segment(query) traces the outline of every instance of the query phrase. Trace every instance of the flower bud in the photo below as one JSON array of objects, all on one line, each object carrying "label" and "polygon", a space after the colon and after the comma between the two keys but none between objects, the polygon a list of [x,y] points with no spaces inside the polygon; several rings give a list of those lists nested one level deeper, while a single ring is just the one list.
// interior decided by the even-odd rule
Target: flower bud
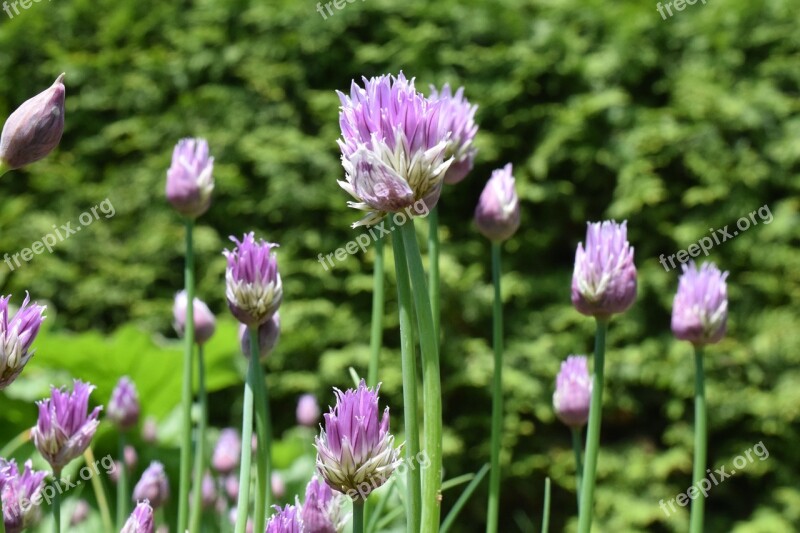
[{"label": "flower bud", "polygon": [[150,444],[154,444],[156,442],[158,434],[158,425],[156,419],[149,415],[144,421],[142,428],[142,438],[143,442]]},{"label": "flower bud", "polygon": [[[198,345],[202,345],[212,337],[215,331],[215,317],[206,304],[195,296],[193,308],[193,321],[195,325],[194,340]],[[182,290],[176,294],[173,309],[174,323],[174,327],[179,336],[183,337],[185,329],[187,306],[187,298],[186,291]]]},{"label": "flower bud", "polygon": [[26,101],[10,115],[4,125],[0,139],[0,168],[16,169],[40,160],[49,154],[59,144],[64,128],[64,111],[65,89],[63,82],[65,74],[61,74],[51,87]]},{"label": "flower bud", "polygon": [[79,499],[76,503],[69,522],[70,527],[74,527],[84,522],[88,517],[90,512],[90,508],[88,503],[83,499]]},{"label": "flower bud", "polygon": [[477,227],[484,236],[493,241],[503,241],[508,239],[518,230],[520,223],[520,214],[519,203],[515,188],[515,180],[512,174],[512,165],[509,163],[502,168],[494,171],[481,194],[474,216]]},{"label": "flower bud", "polygon": [[209,156],[209,150],[207,142],[203,139],[181,139],[174,149],[171,165],[167,173],[166,196],[168,200],[178,212],[187,217],[194,219],[206,212],[210,205],[212,192],[214,188],[213,169],[214,158]]},{"label": "flower bud", "polygon": [[138,395],[135,385],[127,376],[123,376],[119,381],[112,393],[112,396],[108,404],[107,417],[122,431],[128,430],[137,425],[140,413],[140,408]]},{"label": "flower bud", "polygon": [[154,512],[148,501],[139,502],[122,529],[120,533],[154,533]]},{"label": "flower bud", "polygon": [[230,427],[222,430],[214,450],[211,462],[212,467],[218,472],[222,474],[226,474],[231,472],[239,465],[242,443],[238,432]]},{"label": "flower bud", "polygon": [[133,497],[133,501],[148,500],[152,507],[157,509],[163,505],[169,497],[169,486],[163,464],[157,461],[153,461],[150,465],[143,473],[141,478],[134,488]]},{"label": "flower bud", "polygon": [[29,306],[29,297],[28,294],[13,318],[9,319],[9,305],[10,295],[0,298],[0,391],[10,385],[20,374],[34,353],[31,346],[39,331],[41,325],[45,318],[43,314],[46,307],[35,304]]},{"label": "flower bud", "polygon": [[319,419],[320,413],[320,408],[314,395],[310,394],[304,394],[299,398],[296,412],[296,416],[298,424],[305,426],[311,427],[315,426]]},{"label": "flower bud", "polygon": [[241,241],[231,236],[231,240],[238,245],[233,251],[225,250],[223,253],[227,259],[226,280],[226,294],[228,305],[235,318],[245,325],[259,325],[267,321],[278,309],[282,301],[283,293],[281,277],[278,271],[277,259],[274,250],[279,245],[255,239],[253,232],[244,235]]},{"label": "flower bud", "polygon": [[728,304],[726,279],[729,273],[721,271],[712,263],[705,263],[698,269],[693,261],[688,265],[683,265],[683,273],[679,281],[679,286],[674,300],[671,324],[672,330],[676,338],[689,341],[696,345],[702,345],[716,343],[724,336],[727,326]]},{"label": "flower bud", "polygon": [[[260,361],[264,361],[274,349],[280,337],[280,319],[279,314],[277,311],[272,317],[258,327]],[[247,326],[241,325],[239,331],[241,349],[245,357],[250,358],[250,334]]]},{"label": "flower bud", "polygon": [[588,419],[591,397],[592,381],[588,371],[587,358],[583,356],[574,356],[570,355],[562,364],[556,380],[556,389],[553,396],[553,402],[555,413],[562,422],[568,426],[578,428],[586,424]]}]

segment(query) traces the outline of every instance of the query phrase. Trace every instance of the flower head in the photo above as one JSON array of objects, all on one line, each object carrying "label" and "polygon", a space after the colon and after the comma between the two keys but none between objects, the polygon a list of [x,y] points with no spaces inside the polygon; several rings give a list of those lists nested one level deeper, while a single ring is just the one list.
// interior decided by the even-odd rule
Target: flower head
[{"label": "flower head", "polygon": [[400,450],[393,447],[394,437],[389,432],[389,410],[387,406],[381,419],[378,406],[378,389],[369,389],[362,380],[357,389],[344,392],[334,388],[337,399],[336,405],[324,417],[324,428],[320,436],[314,438],[317,451],[317,471],[331,488],[348,496],[354,500],[365,500],[371,491],[383,485],[400,463]]},{"label": "flower head", "polygon": [[44,480],[47,475],[45,471],[37,472],[32,469],[32,463],[29,459],[24,465],[24,470],[20,472],[14,459],[8,462],[0,457],[0,496],[2,496],[2,518],[7,533],[18,533],[38,523],[40,517],[39,506],[34,504],[34,500],[40,500]]},{"label": "flower head", "polygon": [[135,385],[127,376],[123,376],[114,389],[108,404],[107,412],[107,416],[120,430],[127,430],[137,425],[140,413],[140,408],[138,394]]},{"label": "flower head", "polygon": [[296,410],[296,416],[298,424],[305,426],[312,427],[316,425],[320,415],[320,408],[314,395],[310,394],[305,394],[300,397]]},{"label": "flower head", "polygon": [[18,377],[27,363],[35,353],[30,348],[44,320],[45,307],[35,304],[29,305],[29,297],[27,293],[22,305],[12,319],[9,321],[9,305],[10,295],[0,298],[0,390],[5,389]]},{"label": "flower head", "polygon": [[635,302],[637,287],[637,272],[633,261],[634,251],[627,239],[627,223],[617,224],[614,220],[588,224],[585,249],[581,242],[577,249],[572,282],[572,303],[578,311],[586,315],[607,318],[611,315],[626,311]]},{"label": "flower head", "polygon": [[[213,508],[217,500],[216,484],[213,477],[210,472],[206,471],[202,478],[200,490],[201,490],[201,505],[203,509],[208,509]],[[192,491],[196,490],[196,487],[193,487]],[[190,500],[194,500],[191,497]]]},{"label": "flower head", "polygon": [[90,507],[88,503],[85,499],[79,499],[76,503],[69,521],[70,527],[74,527],[86,521],[90,513]]},{"label": "flower head", "polygon": [[242,323],[248,326],[263,324],[279,309],[283,295],[281,278],[278,271],[276,255],[273,250],[279,245],[266,242],[262,240],[256,241],[253,232],[244,235],[241,241],[231,238],[237,245],[233,251],[224,250],[228,265],[226,271],[226,293],[228,305],[234,316]]},{"label": "flower head", "polygon": [[38,451],[52,467],[54,472],[59,473],[63,467],[83,453],[89,445],[99,424],[98,417],[103,406],[96,407],[92,412],[87,414],[89,397],[95,387],[75,379],[73,392],[69,393],[64,389],[51,387],[51,397],[37,402],[39,413],[37,424],[31,430],[31,437]]},{"label": "flower head", "polygon": [[472,142],[478,130],[474,117],[478,107],[472,104],[463,96],[464,88],[460,87],[453,95],[449,84],[445,84],[440,93],[432,85],[430,101],[442,101],[441,115],[445,130],[450,132],[450,137],[445,154],[446,158],[453,157],[453,162],[445,174],[444,184],[455,184],[461,181],[472,169],[475,156],[477,151]]},{"label": "flower head", "polygon": [[343,523],[342,509],[343,497],[340,493],[335,494],[328,485],[314,476],[307,485],[304,502],[301,509],[301,516],[306,533],[336,533],[341,530]]},{"label": "flower head", "polygon": [[589,374],[586,356],[572,355],[561,363],[561,367],[556,379],[556,389],[553,396],[553,404],[556,415],[566,425],[572,427],[581,427],[587,423],[591,398],[592,380]]},{"label": "flower head", "polygon": [[153,509],[150,505],[148,500],[139,502],[122,529],[120,533],[154,533],[154,513]]},{"label": "flower head", "polygon": [[238,465],[241,453],[241,448],[242,444],[239,434],[235,429],[229,428],[224,428],[221,432],[212,456],[211,464],[216,471],[223,474],[231,473]]},{"label": "flower head", "polygon": [[[193,308],[194,336],[195,343],[202,345],[214,335],[216,324],[214,315],[203,301],[195,296]],[[173,307],[174,327],[179,336],[183,337],[185,329],[188,300],[186,290],[182,290],[176,294]]]},{"label": "flower head", "polygon": [[282,510],[279,506],[274,506],[275,512],[269,519],[266,526],[266,533],[307,533],[307,531],[303,526],[297,506],[293,505],[286,505]]},{"label": "flower head", "polygon": [[489,239],[495,241],[503,241],[508,239],[518,230],[520,223],[520,213],[519,202],[515,188],[515,180],[512,174],[512,166],[509,162],[501,169],[495,170],[482,191],[475,212],[475,222],[480,232]]},{"label": "flower head", "polygon": [[674,299],[671,326],[674,335],[681,340],[688,340],[697,346],[719,342],[726,332],[727,326],[728,304],[726,279],[729,272],[721,272],[713,263],[707,262],[699,268],[692,262],[688,265],[683,265],[683,273],[680,278],[678,290]]},{"label": "flower head", "polygon": [[143,473],[139,481],[134,488],[133,493],[133,501],[148,500],[154,509],[162,506],[169,497],[169,483],[162,463],[154,460]]},{"label": "flower head", "polygon": [[0,167],[5,166],[9,169],[15,169],[33,163],[47,156],[60,142],[64,127],[64,111],[65,89],[63,82],[65,74],[62,73],[55,81],[51,87],[26,101],[10,115],[3,127],[0,143]]},{"label": "flower head", "polygon": [[142,428],[142,438],[143,442],[150,444],[154,444],[158,437],[158,424],[155,418],[150,416],[145,418]]},{"label": "flower head", "polygon": [[[280,321],[279,312],[275,312],[266,322],[258,326],[259,348],[259,360],[265,361],[275,348],[280,337]],[[239,336],[241,349],[244,356],[250,358],[250,336],[248,326],[242,324],[239,329]]]},{"label": "flower head", "polygon": [[435,206],[441,191],[443,179],[453,159],[444,157],[449,141],[448,126],[441,117],[444,102],[428,100],[414,88],[414,79],[408,81],[401,72],[397,77],[386,75],[369,79],[363,78],[363,88],[353,80],[349,96],[338,91],[341,103],[339,119],[342,137],[338,142],[342,153],[342,163],[347,179],[338,184],[356,200],[348,203],[350,207],[368,212],[366,216],[352,226],[377,224],[387,213],[401,211],[422,201],[429,208]]},{"label": "flower head", "polygon": [[212,192],[214,188],[213,169],[214,158],[209,156],[209,149],[206,140],[189,138],[180,140],[174,149],[170,168],[167,173],[166,196],[168,200],[178,212],[187,217],[194,219],[205,213],[210,205]]}]

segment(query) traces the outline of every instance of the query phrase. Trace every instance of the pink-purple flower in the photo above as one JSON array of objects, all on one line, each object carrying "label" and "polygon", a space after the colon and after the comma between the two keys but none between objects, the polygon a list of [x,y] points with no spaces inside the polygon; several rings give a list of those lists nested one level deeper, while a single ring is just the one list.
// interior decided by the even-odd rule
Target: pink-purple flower
[{"label": "pink-purple flower", "polygon": [[282,510],[279,506],[274,506],[275,512],[269,519],[266,526],[266,533],[309,533],[304,529],[297,506],[293,505],[286,505]]},{"label": "pink-purple flower", "polygon": [[140,479],[134,488],[133,493],[133,501],[149,500],[150,505],[154,508],[158,508],[164,505],[170,494],[169,485],[163,464],[157,461],[153,461],[143,473]]},{"label": "pink-purple flower", "polygon": [[226,474],[232,472],[239,464],[242,443],[238,431],[232,428],[224,428],[221,432],[213,453],[211,463],[212,467],[218,472],[222,474]]},{"label": "pink-purple flower", "polygon": [[8,170],[19,168],[37,161],[47,156],[60,142],[64,127],[64,114],[65,88],[63,81],[65,74],[62,73],[49,88],[26,101],[10,115],[3,127],[0,137],[0,166]]},{"label": "pink-purple flower", "polygon": [[98,417],[103,406],[98,406],[89,414],[88,409],[89,396],[96,387],[75,379],[73,392],[68,392],[64,389],[51,387],[51,397],[37,402],[39,413],[37,424],[31,430],[31,437],[38,451],[51,466],[57,476],[64,466],[82,454],[90,444],[99,424]]},{"label": "pink-purple flower", "polygon": [[298,424],[305,426],[312,427],[316,425],[320,416],[320,408],[315,396],[311,394],[304,394],[299,398],[296,410],[296,416]]},{"label": "pink-purple flower", "polygon": [[14,460],[8,461],[0,457],[0,493],[2,504],[2,519],[4,523],[6,533],[18,533],[37,524],[41,514],[39,510],[42,497],[41,493],[47,472],[43,471],[37,472],[32,469],[32,462],[29,460],[25,462],[24,469],[20,472]]},{"label": "pink-purple flower", "polygon": [[[216,325],[215,317],[205,302],[195,296],[193,308],[193,320],[195,325],[194,336],[195,342],[199,345],[205,344],[213,335],[215,331]],[[179,336],[184,336],[188,301],[185,289],[176,294],[173,307],[174,327]]]},{"label": "pink-purple flower", "polygon": [[224,254],[227,259],[226,280],[226,295],[228,305],[233,315],[242,323],[248,326],[263,324],[279,309],[283,295],[282,283],[277,264],[277,259],[274,250],[278,245],[261,240],[256,241],[253,232],[244,235],[241,241],[231,236],[231,240],[237,244],[233,251],[224,250]]},{"label": "pink-purple flower", "polygon": [[31,346],[44,320],[45,307],[34,303],[29,306],[29,297],[27,293],[22,305],[13,317],[9,321],[9,305],[10,295],[0,298],[0,390],[5,389],[18,377],[35,352]]},{"label": "pink-purple flower", "polygon": [[139,502],[122,529],[120,533],[154,533],[154,512],[148,500]]},{"label": "pink-purple flower", "polygon": [[331,488],[348,496],[353,500],[365,500],[370,493],[384,484],[401,461],[399,448],[393,448],[394,438],[389,431],[389,410],[387,406],[381,418],[378,405],[378,387],[374,389],[368,388],[363,379],[356,390],[349,389],[345,393],[335,388],[336,404],[324,417],[324,428],[319,436],[314,439],[317,452],[317,471]]},{"label": "pink-purple flower", "polygon": [[474,217],[478,229],[484,236],[493,241],[503,241],[508,239],[518,230],[520,223],[520,210],[518,197],[515,188],[515,179],[512,173],[512,164],[508,163],[501,169],[495,170],[486,184],[480,196]]},{"label": "pink-purple flower", "polygon": [[461,181],[472,169],[474,160],[477,150],[472,144],[478,130],[474,117],[478,107],[470,103],[464,96],[464,88],[460,87],[453,95],[449,84],[445,84],[439,92],[432,85],[430,101],[442,101],[441,117],[445,130],[449,131],[450,135],[445,154],[445,158],[454,158],[444,177],[444,184],[455,184]]},{"label": "pink-purple flower", "polygon": [[[280,319],[279,312],[275,312],[267,321],[258,326],[259,348],[259,360],[265,361],[270,354],[275,348],[280,338]],[[250,357],[250,336],[248,327],[242,324],[239,330],[240,345],[242,352],[245,357]]]},{"label": "pink-purple flower", "polygon": [[122,376],[113,391],[107,407],[107,417],[121,430],[128,430],[137,425],[139,420],[140,412],[139,397],[135,385],[127,376]]},{"label": "pink-purple flower", "polygon": [[[409,81],[401,72],[397,77],[385,75],[369,79],[363,78],[363,88],[353,80],[349,96],[338,91],[341,103],[339,120],[342,136],[338,143],[342,153],[342,162],[347,179],[339,182],[340,186],[354,198],[348,206],[368,213],[352,226],[374,225],[388,213],[408,210],[412,205],[427,206],[425,213],[438,202],[445,174],[453,160],[445,155],[450,135],[442,115],[444,103],[427,99],[415,89],[413,79]],[[422,212],[421,207],[416,209],[417,215]]]},{"label": "pink-purple flower", "polygon": [[723,338],[727,328],[728,304],[726,279],[729,272],[722,272],[712,263],[706,262],[698,269],[693,261],[688,265],[683,265],[683,273],[679,281],[679,287],[674,299],[671,324],[672,330],[676,338],[689,341],[696,345],[714,344]]},{"label": "pink-purple flower", "polygon": [[343,497],[340,493],[335,494],[327,484],[314,476],[307,485],[304,502],[301,508],[301,517],[306,533],[336,533],[341,530],[343,523],[342,509]]},{"label": "pink-purple flower", "polygon": [[572,303],[579,312],[586,315],[606,319],[612,315],[624,312],[635,302],[637,290],[637,274],[634,262],[634,250],[627,239],[627,223],[617,224],[614,220],[587,224],[586,243],[579,243],[576,254],[572,283]]},{"label": "pink-purple flower", "polygon": [[166,190],[166,196],[168,200],[178,212],[189,218],[194,219],[206,212],[210,205],[212,192],[214,188],[213,169],[214,158],[209,156],[209,149],[206,140],[188,138],[180,140],[174,149],[170,168],[167,173]]},{"label": "pink-purple flower", "polygon": [[561,367],[556,379],[556,387],[553,397],[553,404],[556,415],[567,426],[578,428],[586,424],[588,419],[591,400],[592,380],[588,368],[587,357],[578,355],[571,355],[561,363]]}]

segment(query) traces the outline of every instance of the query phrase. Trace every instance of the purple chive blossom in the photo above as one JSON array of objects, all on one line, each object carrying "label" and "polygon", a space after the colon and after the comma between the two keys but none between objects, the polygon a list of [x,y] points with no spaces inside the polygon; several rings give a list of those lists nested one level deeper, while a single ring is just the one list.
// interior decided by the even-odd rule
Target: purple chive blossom
[{"label": "purple chive blossom", "polygon": [[122,529],[120,533],[154,533],[154,513],[153,509],[150,505],[148,500],[139,502]]},{"label": "purple chive blossom", "polygon": [[[260,360],[265,360],[275,348],[280,337],[280,321],[279,312],[276,312],[272,317],[258,327]],[[245,357],[250,358],[250,337],[248,327],[242,324],[239,330],[240,346]]]},{"label": "purple chive blossom", "polygon": [[445,123],[442,116],[444,103],[427,99],[415,89],[413,79],[409,81],[401,72],[397,77],[386,75],[369,79],[363,78],[363,88],[353,80],[349,96],[337,91],[341,104],[339,120],[342,136],[338,141],[342,154],[342,163],[347,179],[338,184],[356,200],[347,203],[351,207],[368,213],[352,227],[377,224],[387,213],[405,210],[414,205],[417,214],[428,211],[438,201],[444,177],[453,159],[446,157],[450,124]]},{"label": "purple chive blossom", "polygon": [[90,513],[90,507],[87,501],[83,499],[79,499],[76,503],[69,521],[70,526],[74,527],[86,521]]},{"label": "purple chive blossom", "polygon": [[209,156],[209,150],[207,142],[203,139],[182,139],[174,148],[171,165],[167,173],[166,192],[167,199],[179,213],[189,218],[194,219],[205,213],[210,205],[212,192],[214,188],[213,169],[214,158]]},{"label": "purple chive blossom", "polygon": [[316,425],[320,415],[320,408],[314,395],[310,394],[305,394],[300,397],[296,410],[296,416],[298,424],[309,427],[313,427]]},{"label": "purple chive blossom", "polygon": [[40,517],[39,504],[42,498],[41,494],[44,479],[47,475],[46,471],[37,472],[32,469],[32,463],[29,459],[24,465],[24,470],[20,472],[14,459],[8,462],[0,457],[0,493],[2,504],[2,518],[4,522],[6,533],[18,533],[27,528],[32,527],[38,523]]},{"label": "purple chive blossom", "polygon": [[211,464],[216,471],[222,474],[226,474],[231,472],[238,466],[241,454],[241,440],[238,432],[234,429],[230,428],[222,429],[213,454]]},{"label": "purple chive blossom", "polygon": [[503,241],[508,239],[518,230],[520,223],[520,213],[519,202],[515,188],[515,179],[512,174],[512,164],[508,163],[503,168],[493,171],[480,196],[474,218],[479,231],[487,238],[494,241]]},{"label": "purple chive blossom", "polygon": [[567,426],[579,428],[585,425],[588,419],[591,398],[592,382],[588,369],[586,356],[570,355],[562,364],[556,379],[556,389],[553,396],[554,409],[557,416]]},{"label": "purple chive blossom", "polygon": [[244,235],[241,241],[231,236],[231,240],[238,245],[232,252],[225,249],[223,253],[227,259],[226,280],[226,295],[229,308],[237,320],[246,325],[259,325],[267,321],[279,308],[283,295],[281,278],[278,269],[276,256],[273,250],[279,245],[266,242],[262,240],[256,241],[253,232]]},{"label": "purple chive blossom", "polygon": [[400,462],[400,450],[393,447],[394,437],[389,432],[389,410],[387,406],[381,419],[378,406],[378,388],[369,389],[363,379],[356,390],[349,389],[345,392],[335,389],[337,403],[324,417],[324,428],[320,436],[315,438],[317,471],[331,488],[348,496],[353,500],[365,500],[370,493],[384,484]]},{"label": "purple chive blossom", "polygon": [[[224,480],[224,488],[226,493],[232,502],[238,500],[239,488],[239,482],[237,474],[229,474]],[[235,523],[235,517],[234,520]]]},{"label": "purple chive blossom", "polygon": [[301,516],[305,529],[305,533],[336,533],[341,530],[343,519],[341,511],[343,497],[339,494],[334,494],[329,486],[314,476],[307,486],[305,496],[305,500],[301,509]]},{"label": "purple chive blossom", "polygon": [[[213,508],[217,500],[217,495],[215,482],[210,472],[206,472],[202,478],[201,487],[201,505],[203,509],[208,509]],[[196,490],[194,487],[192,490]]]},{"label": "purple chive blossom", "polygon": [[268,521],[266,527],[266,533],[308,533],[308,530],[304,528],[300,516],[299,511],[295,505],[287,505],[282,509],[277,506],[273,506],[276,511]]},{"label": "purple chive blossom", "polygon": [[479,127],[473,121],[478,106],[472,104],[463,96],[464,88],[460,87],[453,96],[449,85],[445,83],[440,93],[432,85],[430,101],[442,101],[441,117],[445,130],[450,132],[450,137],[445,154],[446,158],[453,157],[453,162],[445,174],[444,184],[455,184],[461,181],[472,169],[475,156],[477,152],[472,143]]},{"label": "purple chive blossom", "polygon": [[41,306],[34,303],[29,306],[29,297],[27,293],[22,305],[11,320],[9,320],[9,305],[10,295],[0,298],[0,390],[5,389],[18,377],[27,363],[35,353],[30,349],[44,319],[45,306]]},{"label": "purple chive blossom", "polygon": [[130,429],[138,424],[140,412],[140,408],[138,394],[135,385],[127,376],[123,376],[119,381],[113,391],[107,407],[107,416],[119,429],[124,431]]},{"label": "purple chive blossom", "polygon": [[572,302],[576,309],[583,314],[605,319],[611,315],[626,311],[635,301],[637,289],[637,274],[634,262],[634,250],[627,239],[627,222],[618,225],[614,220],[587,224],[586,246],[579,242],[576,254],[571,293]]},{"label": "purple chive blossom", "polygon": [[8,169],[15,169],[35,162],[47,156],[60,142],[64,127],[64,114],[65,88],[63,81],[65,74],[60,74],[51,87],[26,101],[10,115],[3,127],[0,139],[0,167],[4,166]]},{"label": "purple chive blossom", "polygon": [[286,488],[285,482],[282,475],[276,471],[272,471],[271,476],[270,482],[272,493],[274,498],[281,499],[285,496]]},{"label": "purple chive blossom", "polygon": [[153,461],[150,465],[143,473],[139,481],[134,488],[133,493],[133,501],[148,500],[154,509],[160,508],[166,501],[169,497],[169,486],[163,464],[157,461]]},{"label": "purple chive blossom", "polygon": [[689,341],[696,345],[712,344],[719,342],[726,332],[727,326],[728,304],[726,279],[729,272],[721,272],[713,263],[707,262],[699,268],[692,262],[688,265],[683,265],[683,273],[680,278],[678,290],[674,299],[671,326],[673,332],[676,338]]},{"label": "purple chive blossom", "polygon": [[31,437],[37,449],[58,475],[63,467],[83,453],[89,445],[99,424],[98,417],[103,406],[97,407],[87,415],[89,397],[95,387],[75,379],[73,393],[68,393],[65,389],[51,387],[51,397],[37,402],[39,413],[37,425],[31,429]]},{"label": "purple chive blossom", "polygon": [[[193,318],[195,326],[195,341],[198,345],[202,345],[212,337],[215,331],[216,324],[215,317],[206,304],[201,299],[194,297]],[[185,328],[187,305],[188,305],[186,292],[183,290],[176,294],[173,307],[174,327],[179,336],[183,337]]]},{"label": "purple chive blossom", "polygon": [[155,418],[151,416],[146,418],[145,419],[142,428],[142,438],[143,442],[150,444],[154,444],[157,440],[158,436],[158,424]]}]

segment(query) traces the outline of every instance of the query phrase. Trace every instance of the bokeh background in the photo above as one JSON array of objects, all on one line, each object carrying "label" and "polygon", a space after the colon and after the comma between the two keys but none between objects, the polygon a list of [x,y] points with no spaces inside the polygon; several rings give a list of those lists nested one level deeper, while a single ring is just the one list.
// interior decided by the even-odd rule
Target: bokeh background
[{"label": "bokeh background", "polygon": [[[576,530],[574,467],[568,430],[553,416],[551,401],[556,371],[567,354],[591,352],[594,324],[570,307],[569,289],[574,253],[588,220],[627,219],[639,274],[639,298],[632,310],[612,321],[607,358],[607,387],[596,499],[596,531],[686,531],[688,507],[667,518],[657,504],[686,490],[691,481],[693,368],[691,347],[672,338],[668,325],[679,272],[661,267],[658,255],[671,254],[766,204],[774,217],[713,248],[708,258],[729,272],[730,333],[706,352],[710,439],[709,466],[720,466],[761,441],[770,453],[712,490],[707,502],[707,532],[794,532],[800,523],[800,266],[800,46],[796,1],[741,0],[697,2],[664,21],[654,1],[546,0],[357,0],[323,20],[312,0],[157,1],[153,0],[62,0],[33,4],[12,19],[0,12],[0,117],[66,72],[66,130],[57,153],[24,170],[11,172],[0,183],[0,252],[14,254],[107,198],[116,210],[13,272],[0,262],[0,287],[19,305],[25,291],[48,304],[48,317],[33,360],[18,381],[0,396],[0,445],[35,423],[34,401],[75,376],[98,385],[92,401],[105,404],[119,375],[130,374],[140,390],[144,414],[159,420],[159,443],[151,447],[134,438],[140,457],[137,475],[154,457],[166,462],[176,494],[180,348],[171,325],[172,296],[182,285],[183,226],[164,198],[165,174],[175,142],[185,136],[205,136],[216,159],[214,201],[196,230],[199,294],[219,316],[219,331],[208,345],[211,421],[218,428],[240,424],[243,370],[233,322],[224,305],[224,249],[229,235],[250,231],[280,244],[279,262],[285,285],[282,338],[268,365],[277,435],[276,462],[288,483],[287,502],[300,490],[312,467],[311,431],[295,428],[294,410],[299,394],[312,391],[324,407],[332,400],[331,387],[350,386],[349,366],[364,374],[367,365],[373,252],[355,254],[326,272],[316,260],[354,238],[357,213],[347,208],[337,147],[338,90],[348,90],[351,79],[402,71],[427,93],[429,84],[465,85],[467,98],[478,105],[477,165],[464,182],[447,188],[441,198],[443,361],[446,478],[477,471],[489,458],[492,299],[488,245],[471,224],[474,206],[490,171],[512,161],[522,204],[522,227],[504,247],[504,298],[506,317],[504,464],[501,531],[539,531],[545,475],[553,480],[551,531]],[[401,432],[403,410],[393,270],[388,270],[381,394]],[[484,529],[486,482],[462,512],[453,531],[476,532]],[[104,424],[94,443],[96,457],[115,452],[116,434]],[[18,459],[36,455],[29,444],[16,452]],[[102,531],[94,513],[85,531]],[[460,489],[444,494],[446,511]]]}]

